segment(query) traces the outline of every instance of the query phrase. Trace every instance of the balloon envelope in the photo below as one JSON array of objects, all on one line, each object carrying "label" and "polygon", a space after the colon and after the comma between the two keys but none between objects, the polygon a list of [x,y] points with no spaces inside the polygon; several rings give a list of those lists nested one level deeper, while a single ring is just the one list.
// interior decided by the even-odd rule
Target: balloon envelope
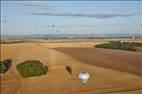
[{"label": "balloon envelope", "polygon": [[37,27],[37,25],[34,25],[34,27]]},{"label": "balloon envelope", "polygon": [[55,27],[55,25],[52,25],[52,27]]},{"label": "balloon envelope", "polygon": [[2,21],[5,23],[8,21],[5,19]]},{"label": "balloon envelope", "polygon": [[84,84],[87,82],[90,77],[89,73],[85,72],[81,72],[79,75],[79,77],[80,81]]}]

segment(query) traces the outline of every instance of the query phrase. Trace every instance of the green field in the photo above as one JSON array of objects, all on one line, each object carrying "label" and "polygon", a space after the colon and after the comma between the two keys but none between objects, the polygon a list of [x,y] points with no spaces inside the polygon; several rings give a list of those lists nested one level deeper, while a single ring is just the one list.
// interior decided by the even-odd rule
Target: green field
[{"label": "green field", "polygon": [[26,78],[28,77],[39,76],[47,73],[48,71],[48,67],[44,65],[39,61],[35,60],[27,60],[29,61],[24,61],[24,62],[19,64],[15,67],[17,67],[17,69],[22,76]]},{"label": "green field", "polygon": [[114,49],[126,50],[131,51],[136,51],[135,47],[142,47],[142,43],[131,42],[127,42],[115,41],[111,41],[111,42],[97,45],[95,45],[95,47],[100,48]]}]

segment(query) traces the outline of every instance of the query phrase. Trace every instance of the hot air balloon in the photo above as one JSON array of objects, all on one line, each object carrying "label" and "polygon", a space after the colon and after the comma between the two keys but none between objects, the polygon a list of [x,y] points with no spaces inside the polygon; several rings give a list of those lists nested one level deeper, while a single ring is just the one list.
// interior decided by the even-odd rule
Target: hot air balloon
[{"label": "hot air balloon", "polygon": [[5,23],[8,21],[5,19],[2,21]]},{"label": "hot air balloon", "polygon": [[89,73],[85,72],[80,72],[79,74],[79,78],[83,85],[85,85],[88,80],[90,77]]},{"label": "hot air balloon", "polygon": [[66,66],[66,70],[68,71],[71,76],[72,76],[72,68],[70,66]]},{"label": "hot air balloon", "polygon": [[56,25],[52,25],[53,29],[55,26]]},{"label": "hot air balloon", "polygon": [[59,32],[57,29],[56,32]]},{"label": "hot air balloon", "polygon": [[34,27],[39,27],[36,25],[34,25]]}]

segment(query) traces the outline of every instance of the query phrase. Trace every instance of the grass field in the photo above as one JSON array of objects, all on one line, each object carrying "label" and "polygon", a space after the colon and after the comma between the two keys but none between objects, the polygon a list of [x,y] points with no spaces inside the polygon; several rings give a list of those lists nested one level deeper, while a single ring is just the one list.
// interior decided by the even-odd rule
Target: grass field
[{"label": "grass field", "polygon": [[[46,43],[38,43],[40,44],[35,43],[1,44],[1,60],[5,60],[7,58],[12,58],[13,62],[12,67],[5,74],[1,74],[1,94],[57,94],[141,94],[142,86],[142,78],[141,69],[142,65],[141,60],[141,52],[135,51],[137,52],[130,51],[116,50],[106,49],[94,48],[94,46],[99,44],[106,43],[106,41],[96,42],[98,41],[90,42],[78,42]],[[37,77],[32,77],[25,79],[20,75],[16,68],[16,65],[26,60],[40,60],[43,64],[49,68],[49,72],[45,75]],[[83,71],[87,71],[90,75],[90,79],[84,87],[78,79],[78,74]],[[66,71],[66,66],[71,66],[72,70],[72,76]]]}]

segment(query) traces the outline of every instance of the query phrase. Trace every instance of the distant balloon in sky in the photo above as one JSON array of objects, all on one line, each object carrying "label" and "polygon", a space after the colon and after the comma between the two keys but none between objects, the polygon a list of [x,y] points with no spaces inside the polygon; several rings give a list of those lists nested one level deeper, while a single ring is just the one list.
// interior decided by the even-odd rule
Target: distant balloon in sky
[{"label": "distant balloon in sky", "polygon": [[5,23],[8,21],[5,19],[2,21]]},{"label": "distant balloon in sky", "polygon": [[55,25],[52,25],[52,27],[55,27]]},{"label": "distant balloon in sky", "polygon": [[34,27],[39,27],[36,25],[34,25]]},{"label": "distant balloon in sky", "polygon": [[79,77],[80,82],[81,81],[84,86],[90,77],[90,74],[86,72],[80,72]]}]

